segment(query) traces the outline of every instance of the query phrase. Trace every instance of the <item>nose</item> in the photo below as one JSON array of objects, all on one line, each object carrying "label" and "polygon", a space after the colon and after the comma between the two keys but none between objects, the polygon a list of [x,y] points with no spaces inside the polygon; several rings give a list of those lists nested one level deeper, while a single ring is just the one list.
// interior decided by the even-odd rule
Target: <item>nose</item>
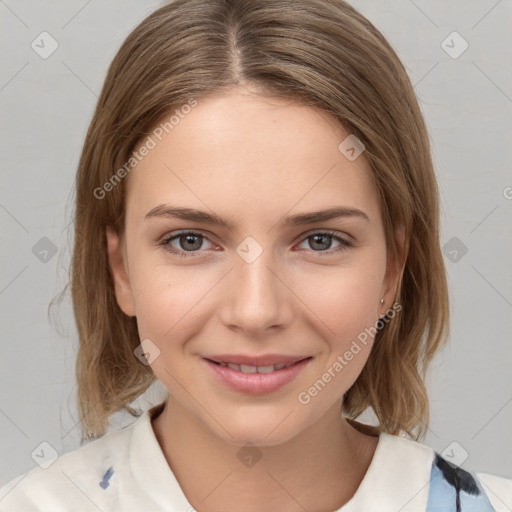
[{"label": "nose", "polygon": [[271,250],[264,250],[254,261],[249,262],[235,254],[233,268],[226,277],[222,293],[222,304],[220,310],[221,321],[229,328],[255,337],[269,333],[269,329],[281,329],[290,324],[293,312],[293,294],[287,286],[283,271],[276,263]]}]

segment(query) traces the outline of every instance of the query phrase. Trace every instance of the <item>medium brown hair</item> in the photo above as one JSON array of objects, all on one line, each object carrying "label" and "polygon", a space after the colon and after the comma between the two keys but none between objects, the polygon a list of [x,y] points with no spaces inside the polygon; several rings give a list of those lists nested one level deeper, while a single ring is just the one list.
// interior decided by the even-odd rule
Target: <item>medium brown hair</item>
[{"label": "medium brown hair", "polygon": [[[117,303],[107,257],[105,228],[110,225],[121,237],[124,232],[124,204],[126,179],[118,179],[100,199],[94,191],[104,186],[127,162],[144,137],[173,110],[212,93],[246,85],[255,86],[264,95],[295,100],[330,113],[348,133],[355,135],[365,146],[364,157],[369,162],[379,199],[390,257],[399,259],[401,271],[395,301],[404,308],[377,333],[368,361],[355,383],[344,395],[343,411],[354,419],[371,406],[379,421],[381,429],[394,435],[404,431],[417,440],[425,434],[429,421],[429,404],[424,381],[428,364],[447,338],[449,313],[445,268],[440,248],[438,190],[433,168],[427,131],[410,81],[401,62],[385,38],[365,17],[341,0],[175,0],[156,10],[140,23],[126,39],[111,63],[84,144],[76,176],[75,238],[71,269],[71,291],[79,338],[76,368],[79,412],[83,430],[82,437],[98,437],[106,432],[110,414],[124,409],[137,416],[130,404],[156,380],[154,373],[133,355],[140,342],[135,318],[124,315]],[[400,252],[393,232],[401,224],[405,231],[405,250]]]}]

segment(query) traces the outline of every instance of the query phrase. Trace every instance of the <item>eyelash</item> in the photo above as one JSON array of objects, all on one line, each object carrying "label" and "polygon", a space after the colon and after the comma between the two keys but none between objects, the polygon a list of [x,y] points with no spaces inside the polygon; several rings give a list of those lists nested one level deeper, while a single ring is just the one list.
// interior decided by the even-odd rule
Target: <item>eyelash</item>
[{"label": "eyelash", "polygon": [[[177,250],[169,244],[174,240],[186,235],[190,235],[207,239],[207,237],[201,233],[193,231],[184,231],[165,237],[158,245],[162,246],[165,250],[181,258],[186,257],[197,257],[196,253],[200,253],[203,251],[189,251]],[[311,233],[301,240],[301,242],[315,235],[319,235],[331,237],[341,243],[336,249],[329,249],[322,251],[316,251],[312,250],[310,251],[322,256],[327,256],[336,253],[346,251],[348,248],[353,246],[353,244],[347,240],[337,235],[336,232],[327,230],[328,231],[319,231]]]}]

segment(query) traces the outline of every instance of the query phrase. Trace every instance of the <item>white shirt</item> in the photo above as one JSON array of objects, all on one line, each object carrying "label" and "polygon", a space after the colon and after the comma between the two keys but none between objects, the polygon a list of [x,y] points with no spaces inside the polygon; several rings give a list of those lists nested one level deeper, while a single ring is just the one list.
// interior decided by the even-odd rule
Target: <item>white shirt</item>
[{"label": "white shirt", "polygon": [[[152,428],[151,419],[163,404],[159,404],[144,413],[130,426],[109,433],[57,458],[48,468],[37,467],[19,476],[0,488],[0,512],[164,512],[191,512],[195,510],[188,502],[165,457]],[[435,450],[405,438],[382,432],[370,465],[354,496],[336,512],[427,512],[430,479]],[[476,472],[479,481],[494,509],[498,512],[512,512],[512,479]],[[462,511],[474,509],[462,507]]]}]

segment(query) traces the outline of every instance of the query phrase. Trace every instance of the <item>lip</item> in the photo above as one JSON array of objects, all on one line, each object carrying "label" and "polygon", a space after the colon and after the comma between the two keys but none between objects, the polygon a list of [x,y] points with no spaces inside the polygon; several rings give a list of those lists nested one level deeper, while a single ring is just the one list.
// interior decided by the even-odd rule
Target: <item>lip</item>
[{"label": "lip", "polygon": [[[261,395],[271,393],[283,387],[297,377],[300,373],[311,361],[313,357],[307,357],[296,361],[293,365],[270,373],[245,373],[214,363],[213,360],[203,358],[203,360],[210,369],[215,377],[226,386],[235,391],[252,395]],[[246,356],[245,361],[249,360],[254,361],[255,358],[247,358]],[[253,366],[264,366],[264,364],[257,364]],[[247,364],[242,362],[233,364]],[[291,362],[290,357],[286,362]],[[281,364],[279,362],[271,364]],[[243,360],[241,356],[239,360]]]}]

